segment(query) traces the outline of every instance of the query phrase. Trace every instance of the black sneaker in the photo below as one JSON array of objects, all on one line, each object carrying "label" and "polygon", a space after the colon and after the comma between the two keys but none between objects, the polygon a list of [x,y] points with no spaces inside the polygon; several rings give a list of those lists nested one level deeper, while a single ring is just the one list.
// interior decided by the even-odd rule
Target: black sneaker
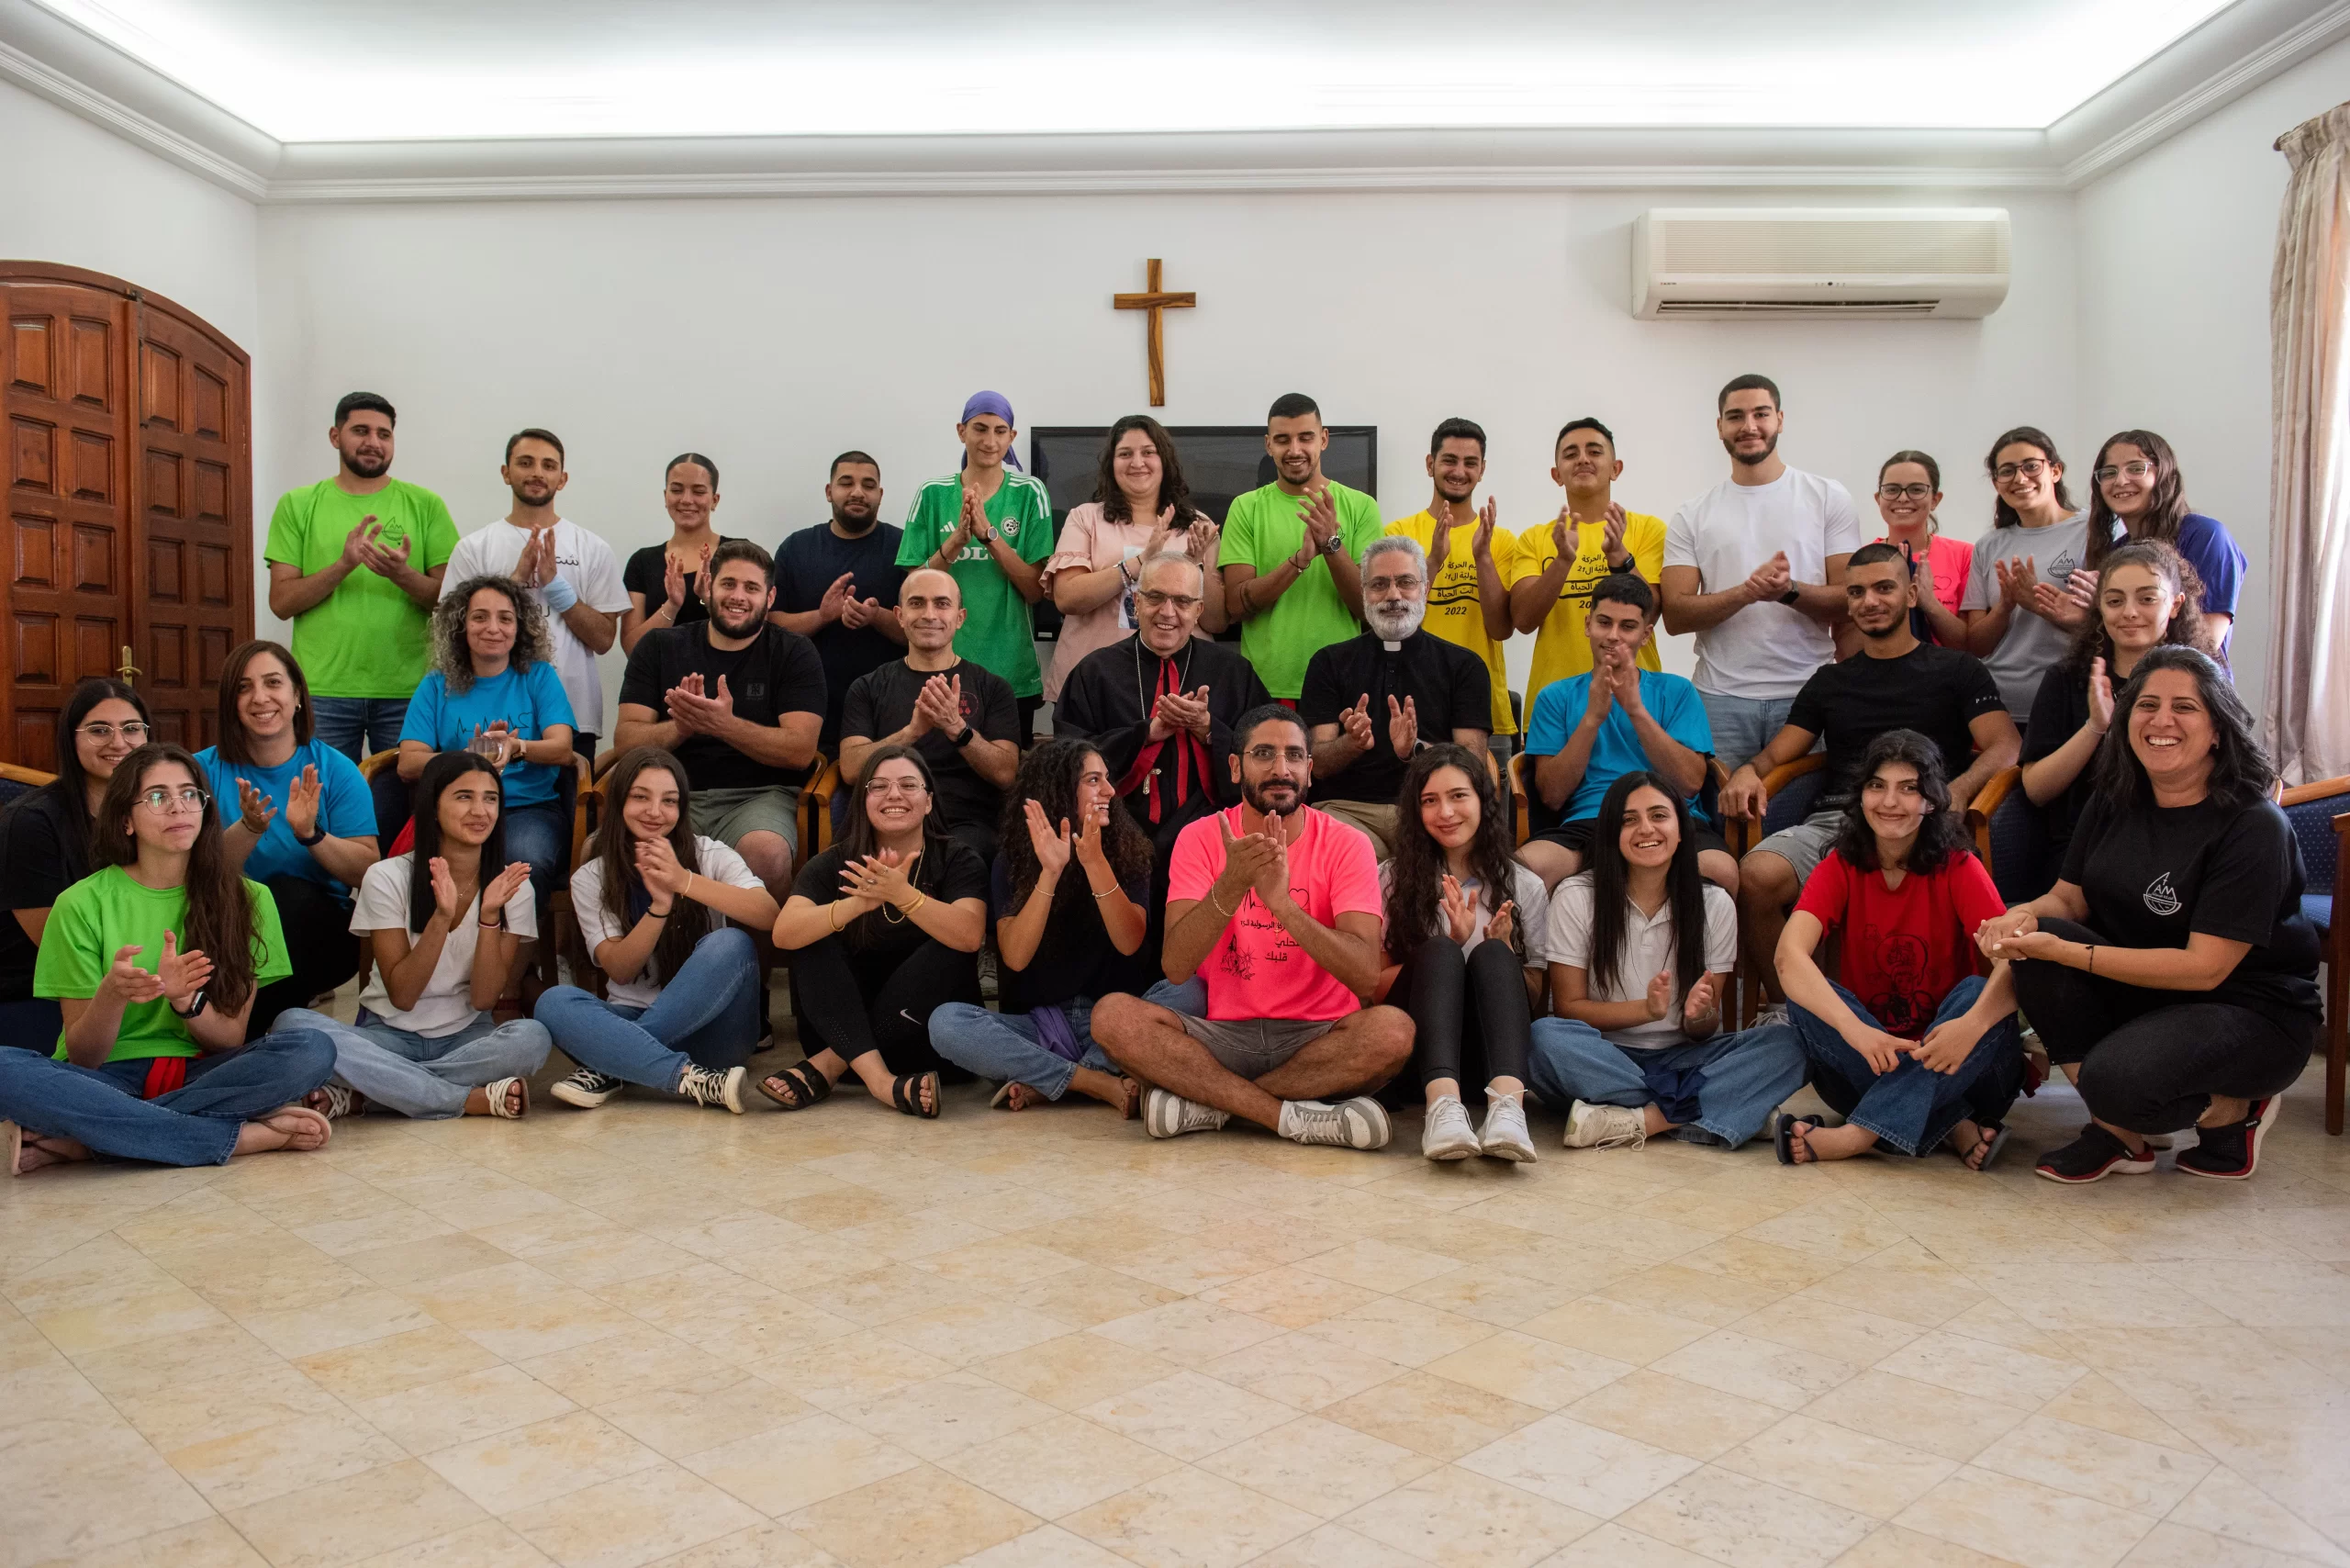
[{"label": "black sneaker", "polygon": [[2076,1140],[2044,1156],[2036,1166],[2036,1174],[2053,1181],[2076,1184],[2093,1182],[2111,1174],[2142,1174],[2151,1172],[2156,1165],[2152,1148],[2134,1154],[2119,1137],[2092,1123]]},{"label": "black sneaker", "polygon": [[2231,1125],[2199,1127],[2197,1146],[2177,1155],[2177,1169],[2185,1173],[2219,1180],[2240,1180],[2251,1177],[2256,1166],[2261,1145],[2275,1122],[2278,1095],[2252,1102],[2245,1118]]},{"label": "black sneaker", "polygon": [[550,1092],[557,1099],[578,1107],[590,1109],[599,1107],[625,1087],[626,1080],[586,1068],[580,1068],[552,1087]]}]

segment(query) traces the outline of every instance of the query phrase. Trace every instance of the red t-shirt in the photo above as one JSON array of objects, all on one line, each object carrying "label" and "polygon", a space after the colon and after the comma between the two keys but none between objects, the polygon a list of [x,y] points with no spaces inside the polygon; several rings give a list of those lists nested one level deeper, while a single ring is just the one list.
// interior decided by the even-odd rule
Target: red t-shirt
[{"label": "red t-shirt", "polygon": [[1889,1034],[1921,1039],[1944,999],[1959,981],[1975,971],[1974,934],[1983,921],[2003,913],[2006,907],[1983,863],[1970,853],[1955,854],[1930,876],[1909,872],[1897,890],[1888,890],[1882,871],[1861,872],[1833,850],[1808,879],[1795,908],[1813,914],[1830,932],[1843,928],[1839,978]]}]

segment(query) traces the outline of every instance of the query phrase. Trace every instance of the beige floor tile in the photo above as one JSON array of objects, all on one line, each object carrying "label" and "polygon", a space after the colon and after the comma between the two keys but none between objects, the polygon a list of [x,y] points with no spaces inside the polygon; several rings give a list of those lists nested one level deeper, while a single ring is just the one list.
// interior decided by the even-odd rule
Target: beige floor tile
[{"label": "beige floor tile", "polygon": [[387,1289],[406,1291],[453,1276],[500,1266],[513,1261],[512,1255],[475,1235],[457,1233],[403,1242],[343,1255],[341,1265]]},{"label": "beige floor tile", "polygon": [[1671,1485],[1621,1515],[1617,1522],[1638,1532],[1738,1568],[1807,1568],[1830,1562],[1863,1539],[1875,1524],[1868,1517],[1710,1465]]},{"label": "beige floor tile", "polygon": [[1921,1336],[1921,1328],[1905,1321],[1797,1294],[1781,1299],[1737,1322],[1736,1330],[1742,1335],[1824,1356],[1858,1367],[1872,1365]]},{"label": "beige floor tile", "polygon": [[501,1365],[353,1404],[356,1412],[412,1455],[420,1455],[565,1414],[576,1407],[573,1402],[512,1365]]},{"label": "beige floor tile", "polygon": [[1977,1467],[2035,1482],[2112,1506],[2160,1518],[2170,1513],[2214,1467],[2210,1458],[2153,1444],[2111,1432],[2039,1416],[2026,1421],[1973,1458]]},{"label": "beige floor tile", "polygon": [[1186,1371],[1098,1402],[1077,1412],[1085,1418],[1182,1460],[1197,1460],[1293,1418],[1295,1409],[1196,1372]]},{"label": "beige floor tile", "polygon": [[666,1463],[609,1480],[581,1493],[521,1509],[508,1516],[508,1525],[564,1568],[636,1568],[762,1522],[758,1514],[709,1483],[675,1465]]},{"label": "beige floor tile", "polygon": [[480,1507],[419,1462],[405,1461],[350,1477],[286,1494],[266,1503],[229,1512],[228,1520],[278,1568],[337,1568],[481,1523],[486,1515]]},{"label": "beige floor tile", "polygon": [[971,1298],[955,1304],[932,1307],[889,1323],[879,1330],[883,1336],[936,1359],[960,1367],[1058,1338],[1069,1332],[1069,1325],[1045,1314],[980,1294],[972,1287],[963,1287]]},{"label": "beige floor tile", "polygon": [[595,1406],[597,1416],[671,1460],[777,1428],[809,1414],[810,1405],[764,1379],[745,1377],[716,1389],[672,1389],[635,1394]]},{"label": "beige floor tile", "polygon": [[1162,1357],[1091,1334],[1072,1333],[977,1363],[968,1369],[1028,1396],[1069,1412],[1171,1374],[1181,1369]]},{"label": "beige floor tile", "polygon": [[2034,1408],[2064,1393],[2085,1372],[2082,1366],[1938,1330],[1923,1336],[1877,1361],[1875,1369],[1975,1398]]},{"label": "beige floor tile", "polygon": [[968,1247],[925,1256],[912,1266],[945,1280],[1000,1294],[1012,1291],[1059,1273],[1083,1268],[1082,1260],[1055,1250],[992,1238]]},{"label": "beige floor tile", "polygon": [[215,1516],[192,1524],[162,1530],[116,1545],[76,1554],[69,1560],[55,1560],[41,1568],[62,1568],[70,1560],[73,1568],[269,1568],[268,1562],[226,1520]]},{"label": "beige floor tile", "polygon": [[1077,1417],[1061,1415],[966,1448],[937,1462],[943,1469],[1042,1518],[1057,1519],[1179,1468],[1180,1460]]},{"label": "beige floor tile", "polygon": [[1595,1517],[1449,1464],[1388,1493],[1342,1517],[1338,1522],[1348,1529],[1443,1568],[1528,1568],[1594,1529],[1600,1522]]},{"label": "beige floor tile", "polygon": [[502,1522],[489,1520],[363,1560],[352,1568],[546,1568],[552,1560]]},{"label": "beige floor tile", "polygon": [[800,1346],[745,1362],[745,1369],[821,1409],[835,1410],[864,1402],[954,1370],[950,1364],[874,1331],[856,1333],[824,1342],[821,1347]]},{"label": "beige floor tile", "polygon": [[[1884,1525],[1836,1561],[1831,1568],[2014,1568],[2009,1561],[1891,1525]],[[2208,1561],[2198,1568],[2214,1568]]]},{"label": "beige floor tile", "polygon": [[37,1562],[124,1543],[166,1529],[194,1525],[212,1516],[213,1510],[197,1491],[126,1428],[117,1428],[129,1440],[127,1450],[99,1462],[74,1451],[31,1456],[6,1455],[9,1476],[5,1530],[0,1530],[0,1560],[11,1564]]},{"label": "beige floor tile", "polygon": [[1898,1515],[1894,1521],[1907,1529],[2015,1562],[2026,1568],[2108,1568],[2118,1562],[2154,1527],[2154,1519],[2023,1480],[1965,1467]]},{"label": "beige floor tile", "polygon": [[1297,1329],[1353,1308],[1370,1301],[1379,1292],[1294,1266],[1282,1266],[1202,1292],[1202,1300],[1259,1317],[1286,1328]]},{"label": "beige floor tile", "polygon": [[406,1458],[399,1446],[349,1412],[339,1409],[332,1413],[306,1416],[194,1442],[166,1452],[164,1458],[218,1509],[225,1511],[323,1483],[351,1476]]},{"label": "beige floor tile", "polygon": [[1517,1402],[1553,1412],[1635,1370],[1630,1363],[1594,1354],[1511,1330],[1504,1330],[1426,1365],[1426,1372]]},{"label": "beige floor tile", "polygon": [[1831,1390],[1805,1408],[1804,1414],[1956,1462],[1967,1462],[2029,1417],[2029,1411],[2011,1405],[1954,1392],[1871,1369]]},{"label": "beige floor tile", "polygon": [[1195,1366],[1271,1338],[1284,1331],[1261,1319],[1201,1300],[1188,1298],[1092,1327],[1089,1331],[1113,1341],[1157,1354],[1179,1364]]},{"label": "beige floor tile", "polygon": [[2169,1522],[2210,1533],[2232,1542],[2281,1552],[2341,1568],[2350,1568],[2350,1551],[2326,1538],[2311,1525],[2234,1472],[2222,1466],[2207,1476],[2171,1514]]},{"label": "beige floor tile", "polygon": [[1308,1532],[1317,1522],[1314,1516],[1221,1478],[1189,1468],[1176,1470],[1060,1520],[1061,1527],[1147,1568],[1226,1568],[1251,1560]]},{"label": "beige floor tile", "polygon": [[954,1372],[837,1412],[844,1419],[923,1459],[934,1460],[1054,1417],[1054,1407],[1017,1393],[973,1372]]},{"label": "beige floor tile", "polygon": [[1604,1286],[1596,1294],[1630,1306],[1723,1327],[1788,1293],[1784,1290],[1673,1262],[1646,1269]]},{"label": "beige floor tile", "polygon": [[2039,1415],[2194,1454],[2202,1452],[2198,1446],[2165,1419],[2132,1399],[2101,1374],[2093,1372],[2074,1383],[2065,1393],[2041,1408]]},{"label": "beige floor tile", "polygon": [[734,1532],[663,1560],[658,1568],[840,1568],[839,1559],[778,1524],[769,1522]]},{"label": "beige floor tile", "polygon": [[684,1466],[768,1516],[778,1517],[921,1465],[916,1457],[834,1416],[819,1413],[780,1428],[688,1455]]},{"label": "beige floor tile", "polygon": [[1410,1372],[1353,1397],[1322,1408],[1321,1416],[1440,1461],[1453,1461],[1541,1417],[1540,1408],[1424,1372]]},{"label": "beige floor tile", "polygon": [[1803,1415],[1796,1415],[1721,1455],[1715,1462],[1719,1468],[1764,1481],[1876,1519],[1890,1518],[1957,1469],[1956,1462]]},{"label": "beige floor tile", "polygon": [[578,1411],[427,1455],[422,1462],[489,1512],[503,1515],[657,1464],[661,1456],[588,1411]]},{"label": "beige floor tile", "polygon": [[1700,1461],[1709,1460],[1784,1419],[1784,1413],[1773,1406],[1647,1369],[1639,1369],[1566,1406],[1563,1413],[1581,1422]]},{"label": "beige floor tile", "polygon": [[1647,1307],[1634,1306],[1596,1294],[1570,1302],[1516,1325],[1519,1332],[1642,1366],[1712,1332],[1709,1325]]},{"label": "beige floor tile", "polygon": [[1715,1568],[1710,1560],[1637,1532],[1610,1520],[1539,1563],[1539,1568]]},{"label": "beige floor tile", "polygon": [[937,1568],[1026,1533],[1040,1522],[1032,1515],[957,1478],[925,1466],[905,1472],[797,1511],[786,1522],[795,1533],[829,1551],[850,1568]]},{"label": "beige floor tile", "polygon": [[1699,1461],[1561,1415],[1551,1415],[1458,1461],[1460,1467],[1602,1518],[1610,1518],[1699,1467]]},{"label": "beige floor tile", "polygon": [[1651,1370],[1790,1411],[1799,1410],[1859,1371],[1850,1362],[1723,1329],[1654,1361]]},{"label": "beige floor tile", "polygon": [[432,1326],[433,1317],[403,1295],[377,1287],[356,1290],[324,1305],[259,1312],[240,1320],[252,1335],[285,1358],[297,1359],[374,1341]]},{"label": "beige floor tile", "polygon": [[1300,1332],[1353,1350],[1406,1366],[1422,1366],[1460,1352],[1496,1332],[1489,1323],[1396,1296],[1382,1296],[1305,1327]]},{"label": "beige floor tile", "polygon": [[1494,1270],[1483,1264],[1464,1266],[1395,1293],[1405,1298],[1499,1327],[1518,1327],[1571,1301],[1588,1286],[1549,1281]]},{"label": "beige floor tile", "polygon": [[1375,1239],[1358,1240],[1298,1262],[1301,1271],[1317,1274],[1376,1293],[1400,1293],[1411,1286],[1456,1271],[1459,1263],[1448,1257]]},{"label": "beige floor tile", "polygon": [[310,1417],[346,1414],[340,1400],[296,1369],[282,1362],[274,1367],[238,1372],[140,1394],[116,1396],[114,1407],[162,1453]]},{"label": "beige floor tile", "polygon": [[1438,1466],[1433,1459],[1345,1426],[1308,1415],[1245,1440],[1199,1462],[1199,1468],[1326,1519],[1335,1518]]},{"label": "beige floor tile", "polygon": [[343,1401],[356,1406],[419,1387],[490,1370],[503,1364],[494,1353],[446,1326],[425,1319],[426,1326],[384,1338],[319,1351],[296,1359],[292,1363],[319,1385]]},{"label": "beige floor tile", "polygon": [[523,1359],[514,1363],[541,1383],[582,1406],[594,1406],[643,1394],[668,1392],[704,1393],[732,1386],[746,1370],[670,1334],[641,1325],[575,1350],[561,1350]]},{"label": "beige floor tile", "polygon": [[1361,1393],[1403,1373],[1406,1369],[1392,1361],[1299,1333],[1291,1332],[1207,1362],[1202,1370],[1221,1380],[1303,1410],[1313,1411]]},{"label": "beige floor tile", "polygon": [[1181,1293],[1090,1262],[1076,1270],[1060,1272],[1004,1294],[1005,1299],[1058,1319],[1073,1327],[1084,1328],[1130,1316],[1181,1299]]},{"label": "beige floor tile", "polygon": [[1130,1562],[1057,1526],[1047,1525],[963,1558],[957,1568],[1129,1568]]},{"label": "beige floor tile", "polygon": [[892,1263],[807,1286],[791,1293],[798,1298],[871,1329],[934,1307],[951,1307],[969,1301],[981,1293],[970,1282],[901,1263]]}]

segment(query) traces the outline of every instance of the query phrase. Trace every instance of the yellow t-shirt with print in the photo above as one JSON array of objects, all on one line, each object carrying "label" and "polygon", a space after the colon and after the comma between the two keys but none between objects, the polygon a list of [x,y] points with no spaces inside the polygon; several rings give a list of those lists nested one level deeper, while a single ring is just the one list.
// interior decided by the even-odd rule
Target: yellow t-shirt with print
[{"label": "yellow t-shirt with print", "polygon": [[[1539,692],[1551,682],[1589,672],[1594,663],[1585,626],[1591,589],[1609,573],[1603,546],[1606,526],[1605,521],[1577,523],[1577,554],[1557,603],[1550,609],[1539,629],[1525,700],[1529,713]],[[1652,515],[1628,512],[1623,543],[1636,571],[1654,590],[1661,578],[1665,532],[1665,521]],[[1545,575],[1558,554],[1553,528],[1547,523],[1527,530],[1519,539],[1512,585]],[[1653,633],[1636,657],[1639,668],[1661,671],[1662,664]]]},{"label": "yellow t-shirt with print", "polygon": [[[1427,612],[1423,629],[1475,655],[1486,665],[1491,682],[1494,734],[1515,734],[1518,729],[1512,713],[1503,644],[1487,634],[1482,613],[1477,568],[1472,549],[1474,524],[1453,526],[1445,562],[1431,562]],[[1492,554],[1502,584],[1510,584],[1517,568],[1518,543],[1511,532],[1496,525],[1491,540]],[[1431,545],[1438,521],[1425,509],[1413,516],[1388,523],[1385,533],[1411,538],[1426,552]]]}]

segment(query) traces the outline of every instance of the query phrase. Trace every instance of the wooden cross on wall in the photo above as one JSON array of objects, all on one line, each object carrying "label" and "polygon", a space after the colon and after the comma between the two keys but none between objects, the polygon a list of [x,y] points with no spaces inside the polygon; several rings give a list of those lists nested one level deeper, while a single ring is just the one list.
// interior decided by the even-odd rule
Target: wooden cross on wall
[{"label": "wooden cross on wall", "polygon": [[1113,295],[1113,308],[1122,310],[1144,310],[1147,312],[1147,364],[1149,402],[1152,407],[1165,406],[1165,389],[1162,333],[1164,309],[1195,308],[1197,296],[1192,292],[1166,292],[1162,290],[1161,259],[1152,258],[1147,261],[1147,292],[1137,294],[1123,293]]}]

